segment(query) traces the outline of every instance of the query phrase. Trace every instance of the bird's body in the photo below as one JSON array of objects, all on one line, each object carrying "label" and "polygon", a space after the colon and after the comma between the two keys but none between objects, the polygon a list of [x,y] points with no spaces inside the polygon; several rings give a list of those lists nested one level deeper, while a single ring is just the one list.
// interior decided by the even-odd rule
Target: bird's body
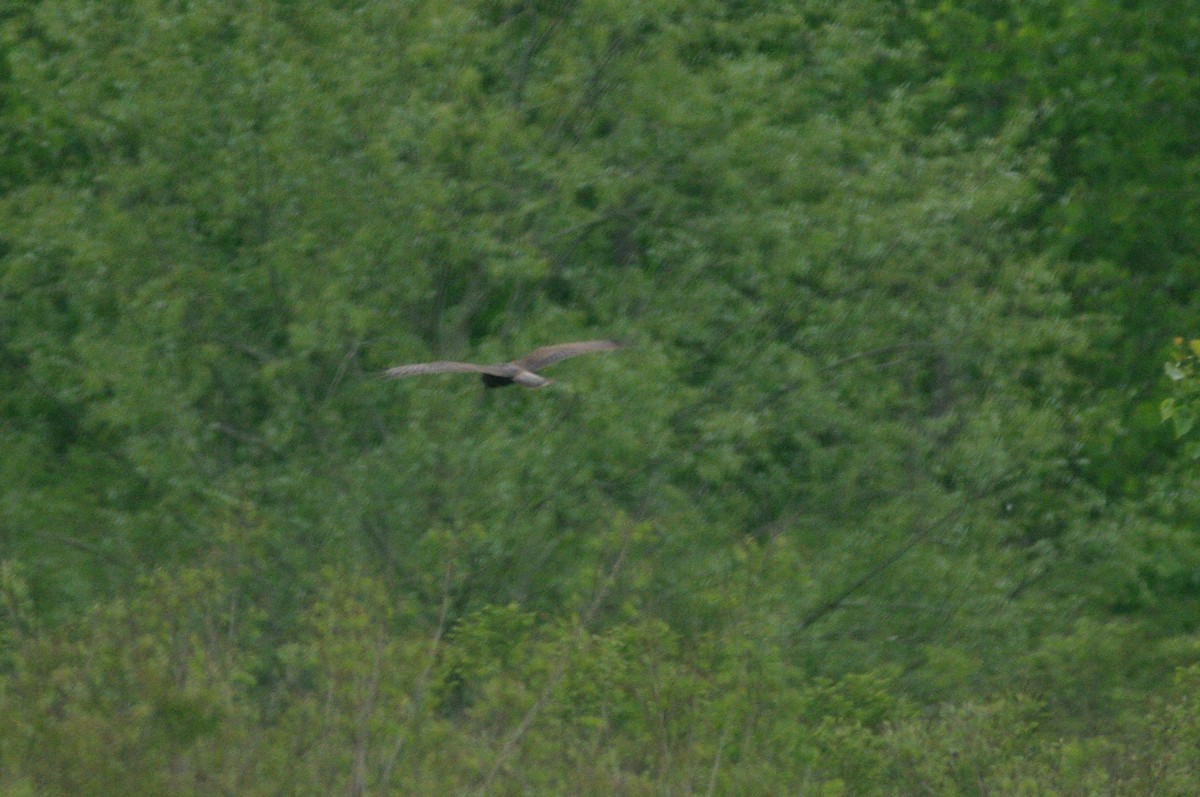
[{"label": "bird's body", "polygon": [[621,348],[620,344],[606,339],[552,345],[536,349],[520,359],[505,363],[486,365],[454,361],[441,361],[403,365],[386,370],[383,375],[388,378],[396,378],[433,373],[479,373],[486,388],[504,387],[515,383],[527,388],[537,388],[549,385],[551,381],[535,373],[539,370],[561,360],[589,352],[609,350]]}]

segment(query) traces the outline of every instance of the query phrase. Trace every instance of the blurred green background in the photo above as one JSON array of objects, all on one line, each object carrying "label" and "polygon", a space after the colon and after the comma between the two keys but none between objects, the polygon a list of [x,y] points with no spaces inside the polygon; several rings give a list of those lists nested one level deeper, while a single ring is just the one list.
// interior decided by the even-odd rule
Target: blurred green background
[{"label": "blurred green background", "polygon": [[[3,795],[566,795],[1194,795],[1200,772],[1200,499],[1190,419],[1200,408],[1194,355],[1200,292],[1200,1],[1048,2],[605,0],[195,0],[9,0],[0,10],[0,786]],[[378,380],[382,368],[427,359],[507,360],[543,343],[616,337],[630,348],[554,365],[550,389],[485,391],[474,377]]]}]

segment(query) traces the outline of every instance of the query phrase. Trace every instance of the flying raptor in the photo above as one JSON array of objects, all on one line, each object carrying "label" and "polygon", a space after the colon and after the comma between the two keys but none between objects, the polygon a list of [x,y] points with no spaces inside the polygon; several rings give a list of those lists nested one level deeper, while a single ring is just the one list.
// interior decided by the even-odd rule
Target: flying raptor
[{"label": "flying raptor", "polygon": [[540,388],[552,383],[536,372],[560,360],[591,352],[619,349],[622,344],[607,340],[594,340],[545,346],[534,350],[520,359],[505,363],[488,365],[451,361],[440,361],[397,366],[383,372],[383,377],[398,378],[431,373],[481,373],[483,382],[488,388],[504,387],[515,383],[527,388]]}]

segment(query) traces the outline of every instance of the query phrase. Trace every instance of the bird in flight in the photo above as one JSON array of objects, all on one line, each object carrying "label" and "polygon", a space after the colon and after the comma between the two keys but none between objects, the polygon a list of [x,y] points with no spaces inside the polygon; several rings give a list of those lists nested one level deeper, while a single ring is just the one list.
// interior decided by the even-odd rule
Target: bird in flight
[{"label": "bird in flight", "polygon": [[440,361],[397,366],[382,372],[385,378],[398,378],[431,373],[480,373],[485,386],[489,388],[504,387],[515,383],[527,388],[540,388],[552,383],[536,372],[560,360],[591,352],[619,349],[621,344],[608,340],[593,340],[546,346],[536,349],[519,359],[505,363],[488,365],[451,361]]}]

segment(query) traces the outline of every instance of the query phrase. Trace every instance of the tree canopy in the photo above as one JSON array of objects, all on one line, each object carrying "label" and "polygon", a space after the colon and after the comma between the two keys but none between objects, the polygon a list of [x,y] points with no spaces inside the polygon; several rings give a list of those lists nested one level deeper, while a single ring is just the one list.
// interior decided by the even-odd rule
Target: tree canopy
[{"label": "tree canopy", "polygon": [[[763,2],[559,0],[152,2],[28,0],[0,12],[0,792],[21,795],[198,794],[1192,794],[1200,777],[1200,499],[1195,489],[1200,228],[1200,3]],[[379,380],[395,364],[443,359],[501,363],[544,344],[592,338],[621,339],[623,351],[556,364],[549,390],[488,390],[472,379]]]}]

